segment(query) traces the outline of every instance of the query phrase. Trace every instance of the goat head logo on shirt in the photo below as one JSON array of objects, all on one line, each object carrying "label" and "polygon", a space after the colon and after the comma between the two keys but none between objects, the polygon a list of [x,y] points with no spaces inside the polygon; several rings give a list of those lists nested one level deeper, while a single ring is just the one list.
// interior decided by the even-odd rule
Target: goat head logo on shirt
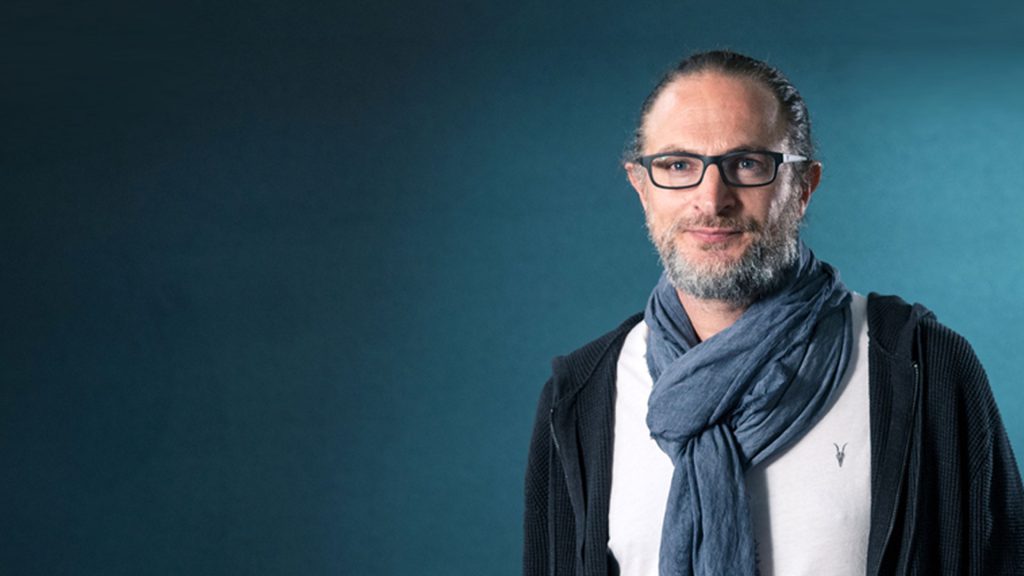
[{"label": "goat head logo on shirt", "polygon": [[839,467],[842,467],[845,456],[845,450],[848,443],[844,443],[843,447],[841,449],[837,444],[833,443],[836,449],[836,458],[838,462]]}]

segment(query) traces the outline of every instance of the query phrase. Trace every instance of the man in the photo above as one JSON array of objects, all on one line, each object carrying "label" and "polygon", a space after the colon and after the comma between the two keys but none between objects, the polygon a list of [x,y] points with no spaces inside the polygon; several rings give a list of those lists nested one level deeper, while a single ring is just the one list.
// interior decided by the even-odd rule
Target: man
[{"label": "man", "polygon": [[983,370],[968,344],[919,305],[910,306],[896,297],[851,294],[828,264],[818,260],[799,239],[798,227],[823,170],[814,159],[808,114],[801,96],[780,72],[762,62],[730,51],[694,54],[669,72],[644,103],[635,141],[623,165],[643,207],[650,235],[665,268],[644,312],[568,356],[557,358],[538,405],[526,479],[524,573],[529,575],[824,574],[1024,574],[1024,488]]}]

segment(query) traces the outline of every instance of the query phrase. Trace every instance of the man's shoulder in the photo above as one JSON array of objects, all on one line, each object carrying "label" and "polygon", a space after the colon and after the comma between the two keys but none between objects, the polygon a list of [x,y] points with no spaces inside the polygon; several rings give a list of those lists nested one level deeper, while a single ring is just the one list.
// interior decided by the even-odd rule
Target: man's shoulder
[{"label": "man's shoulder", "polygon": [[565,389],[565,386],[578,386],[589,380],[602,363],[615,360],[627,335],[643,318],[643,313],[637,313],[628,318],[615,328],[571,352],[565,355],[558,356],[552,361],[553,381],[560,381],[564,383],[563,389],[556,392],[556,397],[568,394],[570,390]]},{"label": "man's shoulder", "polygon": [[577,371],[592,369],[604,356],[620,347],[627,334],[643,319],[643,313],[638,313],[629,317],[613,329],[567,354],[556,357],[553,362],[556,374],[566,370]]},{"label": "man's shoulder", "polygon": [[907,354],[915,339],[920,338],[923,345],[932,344],[936,342],[949,343],[969,348],[969,344],[964,337],[938,320],[933,312],[920,303],[909,303],[899,296],[871,293],[868,298],[867,317],[870,337],[889,352]]},{"label": "man's shoulder", "polygon": [[893,361],[911,363],[917,365],[923,363],[929,375],[927,379],[930,389],[934,392],[943,387],[952,393],[961,393],[965,388],[979,387],[988,393],[987,376],[973,348],[966,338],[938,320],[934,313],[919,303],[911,304],[897,296],[884,296],[872,293],[868,301],[868,321],[870,342]]},{"label": "man's shoulder", "polygon": [[910,356],[917,328],[928,320],[934,321],[934,314],[920,303],[909,303],[898,295],[884,295],[873,292],[868,295],[867,318],[869,337],[873,346],[880,348],[890,355],[901,356]]}]

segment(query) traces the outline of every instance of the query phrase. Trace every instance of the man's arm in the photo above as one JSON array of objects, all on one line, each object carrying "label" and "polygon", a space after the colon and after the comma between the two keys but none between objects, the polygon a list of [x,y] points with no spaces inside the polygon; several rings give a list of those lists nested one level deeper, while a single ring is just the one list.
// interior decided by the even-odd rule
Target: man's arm
[{"label": "man's arm", "polygon": [[[926,336],[934,345],[929,347],[929,365],[955,381],[956,409],[942,415],[949,417],[945,422],[939,421],[939,413],[932,413],[932,427],[945,429],[934,433],[960,433],[966,455],[965,485],[962,538],[968,549],[963,551],[965,563],[970,574],[981,575],[1021,574],[1024,570],[1024,491],[1018,466],[985,372],[972,347],[963,337],[933,320],[927,320]],[[940,472],[955,473],[945,467],[941,461],[932,463]]]},{"label": "man's arm", "polygon": [[997,411],[994,416],[990,447],[985,452],[985,461],[978,465],[972,474],[970,485],[970,516],[973,520],[968,535],[971,541],[971,555],[972,574],[1019,574],[1024,572],[1024,493],[1017,463]]},{"label": "man's arm", "polygon": [[528,456],[525,483],[523,570],[524,576],[542,576],[549,574],[549,550],[550,552],[548,517],[550,465],[552,459],[550,417],[552,383],[550,379],[542,390],[537,408]]}]

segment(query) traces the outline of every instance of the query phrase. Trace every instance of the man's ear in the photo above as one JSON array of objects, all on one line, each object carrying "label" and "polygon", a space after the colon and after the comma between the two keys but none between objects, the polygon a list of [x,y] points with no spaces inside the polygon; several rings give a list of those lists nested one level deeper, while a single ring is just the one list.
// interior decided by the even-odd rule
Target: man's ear
[{"label": "man's ear", "polygon": [[814,161],[810,166],[801,180],[801,202],[805,211],[812,195],[817,188],[821,180],[823,167],[820,162]]},{"label": "man's ear", "polygon": [[646,188],[646,172],[644,168],[638,164],[633,162],[626,162],[624,166],[629,182],[638,195],[645,211],[647,207]]}]

